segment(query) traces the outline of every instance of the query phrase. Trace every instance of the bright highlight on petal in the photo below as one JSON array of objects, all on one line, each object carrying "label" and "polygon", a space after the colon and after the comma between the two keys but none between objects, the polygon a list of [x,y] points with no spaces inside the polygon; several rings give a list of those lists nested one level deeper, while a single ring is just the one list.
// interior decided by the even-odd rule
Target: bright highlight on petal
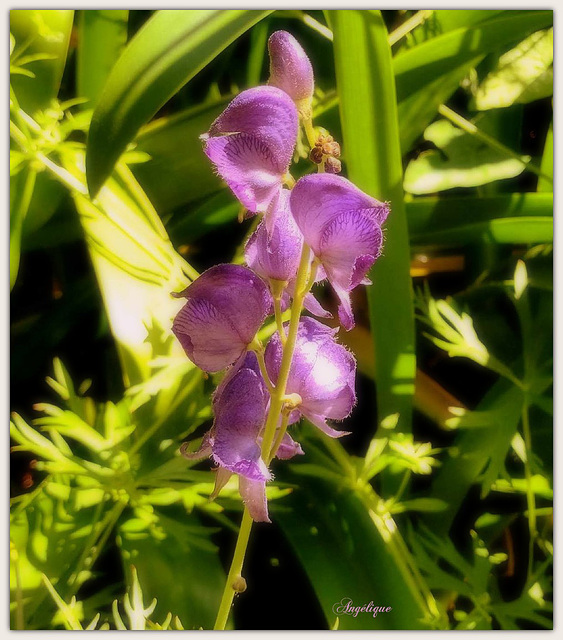
[{"label": "bright highlight on petal", "polygon": [[[326,425],[326,419],[339,420],[347,418],[355,403],[355,383],[356,363],[354,357],[341,345],[334,340],[335,331],[312,318],[304,317],[300,321],[294,353],[286,389],[286,394],[295,393],[301,395],[302,401],[297,410],[317,426],[334,438],[345,434]],[[283,348],[278,334],[274,334],[266,348],[265,357],[266,367],[272,381],[276,381],[280,370]]]}]

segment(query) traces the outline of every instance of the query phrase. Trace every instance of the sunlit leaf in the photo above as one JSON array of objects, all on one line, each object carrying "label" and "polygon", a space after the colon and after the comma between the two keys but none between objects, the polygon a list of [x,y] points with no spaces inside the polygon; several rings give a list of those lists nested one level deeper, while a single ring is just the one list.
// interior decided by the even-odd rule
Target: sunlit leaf
[{"label": "sunlit leaf", "polygon": [[[424,138],[435,145],[438,149],[424,152],[409,163],[405,171],[404,184],[405,191],[415,194],[428,194],[458,187],[473,187],[504,179],[516,177],[526,168],[524,162],[494,149],[467,133],[457,128],[444,119],[429,125],[424,134]],[[526,162],[531,158],[525,157]]]},{"label": "sunlit leaf", "polygon": [[527,103],[551,95],[553,91],[553,28],[537,31],[500,57],[495,68],[486,76],[477,89],[474,98],[475,109],[482,110],[507,107],[515,103]]}]

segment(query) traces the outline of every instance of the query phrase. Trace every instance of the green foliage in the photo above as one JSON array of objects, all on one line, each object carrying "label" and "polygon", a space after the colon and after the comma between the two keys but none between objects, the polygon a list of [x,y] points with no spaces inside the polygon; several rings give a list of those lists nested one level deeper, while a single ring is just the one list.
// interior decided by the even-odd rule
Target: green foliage
[{"label": "green foliage", "polygon": [[[374,268],[367,301],[356,297],[358,329],[339,334],[375,383],[375,394],[358,384],[358,406],[350,419],[356,440],[331,441],[307,424],[295,428],[306,455],[273,468],[277,479],[268,485],[271,513],[310,584],[283,584],[289,598],[298,585],[323,615],[326,629],[491,629],[552,628],[553,375],[553,123],[552,108],[553,16],[551,11],[443,10],[422,12],[338,10],[328,12],[223,10],[127,11],[13,10],[10,15],[10,280],[12,291],[12,383],[11,626],[18,629],[207,629],[213,626],[225,580],[224,566],[242,511],[234,478],[213,501],[215,476],[206,464],[198,468],[179,454],[180,443],[212,421],[210,382],[186,357],[169,329],[181,302],[172,297],[212,262],[242,261],[242,243],[255,222],[237,228],[240,206],[205,162],[199,137],[240,88],[266,82],[266,38],[278,27],[293,32],[311,56],[316,74],[314,120],[342,142],[343,174],[375,197],[391,202],[384,252]],[[249,609],[274,611],[269,587],[247,572]],[[333,612],[343,598],[393,607],[389,613],[349,615]],[[305,145],[298,143],[296,177],[310,171]],[[256,526],[254,562],[266,563],[259,545],[265,530]],[[256,623],[237,614],[230,627]],[[262,329],[264,340],[275,330],[273,322]],[[270,620],[290,615],[280,606]]]},{"label": "green foliage", "polygon": [[507,107],[515,103],[528,103],[552,95],[553,91],[553,28],[537,31],[500,57],[496,66],[484,79],[475,90],[474,105],[477,110],[482,110]]},{"label": "green foliage", "polygon": [[404,187],[407,192],[419,195],[433,193],[457,187],[472,187],[487,184],[498,180],[516,177],[524,170],[526,161],[530,160],[529,156],[523,158],[524,162],[498,150],[492,149],[471,135],[456,128],[446,120],[439,120],[430,125],[424,132],[424,139],[433,144],[436,149],[424,153],[409,163],[405,172]]},{"label": "green foliage", "polygon": [[[341,116],[347,165],[350,177],[358,186],[380,200],[393,202],[393,215],[389,218],[386,250],[389,259],[375,263],[370,276],[380,284],[368,292],[372,330],[376,354],[376,375],[378,382],[378,405],[381,416],[399,412],[402,430],[410,430],[415,368],[414,337],[411,285],[408,270],[408,234],[403,202],[401,156],[395,87],[390,49],[384,22],[380,14],[361,11],[335,11],[330,15],[335,35],[335,59],[337,86],[340,97]],[[385,312],[391,304],[397,313],[392,315]],[[371,104],[371,109],[365,109],[365,104]]]},{"label": "green foliage", "polygon": [[169,98],[173,95],[231,42],[270,11],[230,10],[170,10],[157,12],[131,42],[113,69],[104,90],[103,97],[96,108],[89,137],[86,163],[90,192],[94,197],[109,175],[118,158],[141,126],[147,122]]}]

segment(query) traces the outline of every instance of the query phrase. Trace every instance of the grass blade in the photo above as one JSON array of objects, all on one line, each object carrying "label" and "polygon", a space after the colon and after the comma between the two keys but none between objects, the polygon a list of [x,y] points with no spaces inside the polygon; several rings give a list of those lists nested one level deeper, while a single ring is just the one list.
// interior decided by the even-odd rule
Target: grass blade
[{"label": "grass blade", "polygon": [[379,418],[399,412],[401,429],[410,430],[416,363],[414,349],[414,328],[411,281],[409,271],[409,240],[403,200],[401,154],[393,69],[387,31],[380,13],[352,10],[331,12],[330,17],[334,34],[334,47],[337,83],[339,93],[345,158],[350,179],[364,190],[379,199],[391,201],[391,212],[387,223],[384,255],[377,261],[370,275],[375,285],[368,288],[370,315],[376,355],[376,376]]},{"label": "grass blade", "polygon": [[128,10],[82,10],[78,26],[80,45],[77,49],[77,67],[76,71],[77,95],[90,100],[85,106],[93,108],[100,96],[104,85],[115,62],[121,53],[127,41]]}]

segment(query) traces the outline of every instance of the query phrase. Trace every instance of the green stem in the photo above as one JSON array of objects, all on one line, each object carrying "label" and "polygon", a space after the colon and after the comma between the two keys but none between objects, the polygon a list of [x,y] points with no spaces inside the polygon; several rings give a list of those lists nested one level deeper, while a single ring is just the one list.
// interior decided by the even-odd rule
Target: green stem
[{"label": "green stem", "polygon": [[391,499],[391,503],[394,504],[400,501],[407,486],[411,476],[411,471],[409,468],[405,473],[403,477],[400,485],[395,494]]},{"label": "green stem", "polygon": [[311,148],[315,147],[315,144],[317,140],[317,136],[314,128],[312,122],[312,118],[305,118],[302,122],[307,139],[309,144]]},{"label": "green stem", "polygon": [[[286,387],[295,345],[304,296],[307,292],[306,285],[309,275],[310,248],[304,244],[296,280],[294,297],[292,304],[289,330],[286,344],[283,349],[283,355],[277,382],[271,394],[269,411],[265,426],[261,452],[263,460],[269,462],[280,414],[282,410],[286,391]],[[241,574],[253,521],[245,507],[232,562],[227,578],[214,628],[214,630],[224,630],[236,590],[234,582]]]},{"label": "green stem", "polygon": [[264,431],[262,446],[262,457],[266,461],[271,450],[280,413],[283,405],[290,368],[296,341],[303,300],[307,291],[306,284],[309,278],[310,248],[304,244],[302,250],[301,259],[297,275],[293,300],[291,310],[289,329],[286,343],[283,350],[283,354],[278,377],[270,402],[270,408]]},{"label": "green stem", "polygon": [[525,168],[553,184],[553,179],[546,175],[532,163],[522,158],[519,154],[479,129],[475,125],[458,114],[445,105],[441,104],[438,108],[439,113],[468,134],[473,135],[492,148],[506,154],[522,163]]},{"label": "green stem", "polygon": [[274,297],[274,311],[276,324],[278,332],[282,345],[285,345],[287,338],[283,325],[281,306],[281,299]]},{"label": "green stem", "polygon": [[253,521],[247,509],[245,507],[242,519],[238,537],[232,562],[228,575],[214,627],[214,630],[224,630],[227,622],[230,610],[236,591],[233,587],[235,579],[241,576],[242,569]]},{"label": "green stem", "polygon": [[396,29],[389,34],[388,41],[391,46],[395,44],[409,33],[416,27],[424,23],[432,14],[434,10],[420,10],[408,19]]},{"label": "green stem", "polygon": [[275,440],[267,460],[267,465],[269,465],[273,459],[279,447],[287,429],[290,411],[284,410],[282,414],[282,421],[280,426]]},{"label": "green stem", "polygon": [[403,576],[405,582],[423,609],[427,610],[433,618],[439,618],[440,614],[433,596],[420,572],[391,515],[387,513],[382,515],[378,507],[381,503],[381,499],[368,483],[364,492],[359,492],[374,523]]},{"label": "green stem", "polygon": [[264,349],[262,344],[255,338],[255,344],[250,345],[256,356],[259,366],[260,371],[269,393],[272,394],[274,390],[274,388],[270,380],[266,367],[264,357]]},{"label": "green stem", "polygon": [[525,391],[522,410],[522,422],[523,434],[526,452],[526,457],[524,465],[525,471],[528,512],[529,538],[529,545],[528,568],[527,574],[528,578],[531,576],[533,568],[533,558],[534,546],[537,535],[535,496],[532,485],[532,474],[530,462],[530,458],[532,454],[532,446],[530,425],[529,418],[529,406],[527,393]]}]

